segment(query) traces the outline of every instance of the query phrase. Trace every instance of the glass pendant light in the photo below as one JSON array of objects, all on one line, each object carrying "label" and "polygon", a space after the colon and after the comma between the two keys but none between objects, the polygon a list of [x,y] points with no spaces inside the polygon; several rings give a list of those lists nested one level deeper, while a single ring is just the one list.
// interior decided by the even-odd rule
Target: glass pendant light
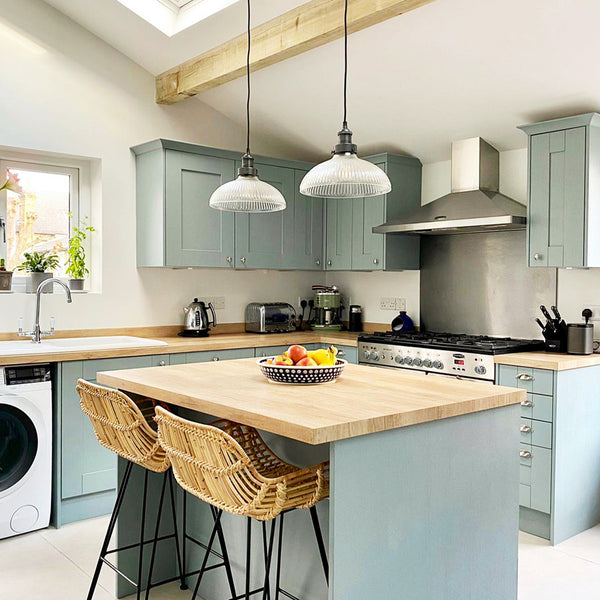
[{"label": "glass pendant light", "polygon": [[306,196],[330,198],[358,198],[382,195],[391,191],[391,183],[385,172],[375,165],[357,157],[357,147],[352,141],[352,131],[348,128],[347,119],[347,89],[348,55],[347,49],[348,35],[347,19],[348,9],[348,0],[345,0],[344,17],[344,75],[343,108],[344,112],[342,129],[338,132],[339,142],[334,148],[332,158],[313,167],[303,179],[300,185],[300,192]]},{"label": "glass pendant light", "polygon": [[250,55],[251,41],[250,0],[247,0],[247,56],[246,65],[247,87],[246,118],[247,129],[246,144],[246,151],[242,158],[242,164],[238,171],[238,175],[235,180],[221,185],[210,197],[209,206],[215,209],[234,212],[260,213],[280,211],[286,209],[286,203],[282,194],[274,187],[267,183],[260,180],[258,176],[258,171],[254,166],[254,159],[250,152]]}]

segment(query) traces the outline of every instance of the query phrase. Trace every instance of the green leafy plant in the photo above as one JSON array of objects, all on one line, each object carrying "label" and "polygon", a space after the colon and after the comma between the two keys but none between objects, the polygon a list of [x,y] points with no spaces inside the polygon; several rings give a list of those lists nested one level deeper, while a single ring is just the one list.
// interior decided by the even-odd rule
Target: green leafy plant
[{"label": "green leafy plant", "polygon": [[16,267],[16,270],[38,273],[51,272],[59,265],[59,256],[51,254],[47,251],[39,253],[35,251],[31,253],[25,252],[23,255],[25,259],[23,263]]},{"label": "green leafy plant", "polygon": [[0,271],[6,271],[5,263],[5,259],[0,259]]},{"label": "green leafy plant", "polygon": [[86,253],[84,243],[90,233],[94,232],[95,228],[87,224],[87,216],[78,226],[73,228],[73,234],[69,240],[68,255],[68,259],[66,273],[71,279],[83,279],[90,273],[86,266]]}]

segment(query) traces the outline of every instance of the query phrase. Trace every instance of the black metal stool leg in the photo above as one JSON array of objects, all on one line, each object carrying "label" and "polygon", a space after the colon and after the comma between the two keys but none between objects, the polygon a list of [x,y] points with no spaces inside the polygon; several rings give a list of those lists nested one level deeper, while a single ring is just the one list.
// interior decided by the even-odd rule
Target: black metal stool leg
[{"label": "black metal stool leg", "polygon": [[252,520],[249,516],[247,519],[247,534],[246,557],[246,562],[245,585],[245,600],[249,600],[251,595],[250,592],[250,577],[251,555],[251,538]]},{"label": "black metal stool leg", "polygon": [[202,565],[199,572],[198,577],[191,600],[195,600],[203,577],[215,538],[220,524],[220,520],[223,512],[219,510],[213,526],[213,527],[206,550]]},{"label": "black metal stool leg", "polygon": [[[236,598],[237,594],[230,562],[221,522],[219,519],[217,533],[219,539],[219,543],[223,557],[223,561],[226,571],[226,573],[231,594],[231,598]],[[215,507],[211,506],[211,510],[213,514],[213,518],[216,520],[218,511]]]},{"label": "black metal stool leg", "polygon": [[267,544],[267,539],[266,531],[267,527],[266,522],[263,521],[263,541],[265,556],[265,577],[263,593],[263,600],[270,600],[270,571],[272,559],[272,554],[274,542],[276,519],[271,521],[271,530],[268,545]]},{"label": "black metal stool leg", "polygon": [[311,518],[315,534],[323,568],[327,584],[329,584],[329,571],[328,560],[323,539],[318,517],[316,506],[312,506],[310,509]]},{"label": "black metal stool leg", "polygon": [[145,472],[144,477],[144,486],[142,506],[140,534],[138,566],[137,588],[137,592],[136,596],[137,600],[141,599],[142,586],[141,586],[143,567],[143,553],[144,543],[145,521],[146,514],[147,494],[149,470],[144,469]]},{"label": "black metal stool leg", "polygon": [[[169,471],[165,471],[163,475],[163,480],[160,497],[155,530],[152,546],[151,558],[150,562],[145,595],[145,600],[148,600],[152,584],[152,574],[154,566],[157,545],[160,532],[160,527],[167,480]],[[138,579],[138,589],[140,586],[140,582]]]},{"label": "black metal stool leg", "polygon": [[280,523],[279,527],[278,546],[278,553],[277,560],[276,577],[275,596],[275,600],[279,600],[280,588],[281,565],[282,549],[283,534],[284,522],[284,513],[282,513],[278,516]]},{"label": "black metal stool leg", "polygon": [[92,600],[99,577],[104,558],[107,552],[113,532],[117,522],[118,515],[120,511],[132,469],[134,463],[128,462],[124,475],[123,480],[120,487],[102,546],[88,594],[87,600]]},{"label": "black metal stool leg", "polygon": [[[189,589],[185,582],[184,558],[182,560],[182,551],[180,547],[179,535],[177,523],[175,499],[173,484],[173,475],[170,469],[166,472],[168,472],[172,517],[175,540],[180,582],[180,589],[183,590]],[[185,546],[185,529],[184,531],[183,543]]]},{"label": "black metal stool leg", "polygon": [[[186,564],[186,552],[187,530],[187,492],[183,489],[183,505],[182,528],[183,533],[182,538],[182,563],[185,574]],[[188,589],[188,586],[184,583],[180,587],[181,590]]]}]

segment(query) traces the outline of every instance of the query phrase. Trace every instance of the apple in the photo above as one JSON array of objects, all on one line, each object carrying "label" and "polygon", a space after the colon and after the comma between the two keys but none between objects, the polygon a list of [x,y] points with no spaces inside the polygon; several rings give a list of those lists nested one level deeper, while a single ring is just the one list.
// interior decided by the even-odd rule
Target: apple
[{"label": "apple", "polygon": [[280,356],[275,357],[274,362],[275,365],[280,365],[291,366],[294,364],[292,360],[288,357],[282,355],[278,355]]},{"label": "apple", "polygon": [[293,345],[288,348],[287,352],[287,356],[292,360],[294,364],[296,364],[303,359],[307,357],[307,351],[305,347],[298,345]]},{"label": "apple", "polygon": [[310,366],[318,366],[317,362],[313,359],[309,357],[306,357],[297,362],[295,366],[299,366],[303,367]]}]

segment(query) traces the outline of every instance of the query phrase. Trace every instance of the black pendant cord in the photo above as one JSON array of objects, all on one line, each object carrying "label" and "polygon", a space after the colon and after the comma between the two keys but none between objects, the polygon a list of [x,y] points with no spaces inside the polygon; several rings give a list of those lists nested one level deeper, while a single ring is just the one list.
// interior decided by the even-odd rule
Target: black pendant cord
[{"label": "black pendant cord", "polygon": [[247,0],[247,51],[246,64],[247,86],[247,98],[246,109],[247,125],[246,148],[246,154],[250,156],[250,96],[251,92],[250,81],[250,61],[251,39],[251,11],[250,0]]},{"label": "black pendant cord", "polygon": [[347,24],[348,6],[348,0],[345,0],[344,15],[344,75],[343,96],[344,94],[343,103],[343,129],[347,129],[347,90],[348,68],[348,28]]}]

